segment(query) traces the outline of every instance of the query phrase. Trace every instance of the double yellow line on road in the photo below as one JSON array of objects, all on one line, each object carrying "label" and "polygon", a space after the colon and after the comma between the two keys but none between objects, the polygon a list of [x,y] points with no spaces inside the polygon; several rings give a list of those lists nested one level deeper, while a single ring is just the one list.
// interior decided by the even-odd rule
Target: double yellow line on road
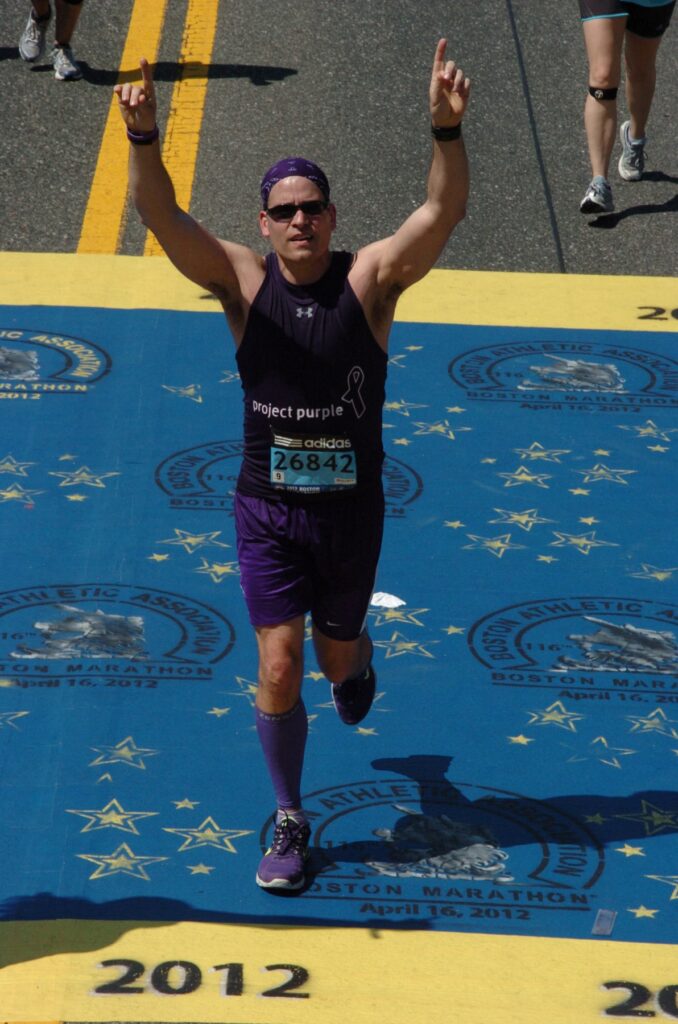
[{"label": "double yellow line on road", "polygon": [[[207,87],[207,77],[216,33],[218,0],[188,0],[179,63],[180,73],[174,87],[164,134],[163,159],[174,182],[179,206],[189,210]],[[128,144],[118,108],[117,98],[112,96],[78,246],[78,253],[113,254],[119,251],[127,214],[127,158]],[[135,0],[117,82],[140,81],[139,58],[145,55],[152,65],[156,60],[167,8],[167,0]],[[161,252],[154,238],[148,235],[144,251],[147,256]]]}]

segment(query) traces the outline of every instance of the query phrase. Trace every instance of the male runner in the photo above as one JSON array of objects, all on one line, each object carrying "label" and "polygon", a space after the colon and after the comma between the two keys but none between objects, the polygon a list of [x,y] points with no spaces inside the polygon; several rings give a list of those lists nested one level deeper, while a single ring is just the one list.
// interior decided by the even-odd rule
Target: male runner
[{"label": "male runner", "polygon": [[316,164],[299,157],[284,158],[267,171],[261,183],[260,230],[273,249],[265,259],[246,246],[218,239],[177,206],[173,187],[160,155],[153,80],[147,61],[141,61],[142,84],[115,86],[130,141],[130,191],[139,214],[179,271],[220,298],[235,343],[244,397],[244,455],[235,498],[235,518],[242,586],[258,645],[259,658],[256,724],[278,806],[272,845],[259,864],[256,880],[264,889],[302,889],[310,832],[301,804],[301,778],[308,723],[301,693],[306,612],[311,612],[313,642],[319,666],[330,682],[337,713],[346,724],[357,724],[368,713],[375,691],[372,646],[365,624],[381,544],[383,520],[381,420],[387,364],[387,341],[399,294],[429,272],[464,213],[468,194],[468,167],[460,127],[471,84],[454,62],[445,59],[446,39],[436,46],[429,94],[433,151],[425,201],[394,234],[351,254],[330,250],[336,215],[326,175]]}]

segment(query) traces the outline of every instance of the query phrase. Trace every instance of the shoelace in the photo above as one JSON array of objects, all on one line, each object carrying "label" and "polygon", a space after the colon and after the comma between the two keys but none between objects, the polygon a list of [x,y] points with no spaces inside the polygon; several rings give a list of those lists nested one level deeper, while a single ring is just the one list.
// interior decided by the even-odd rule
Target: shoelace
[{"label": "shoelace", "polygon": [[298,854],[303,853],[311,829],[306,825],[295,822],[288,818],[284,819],[276,824],[271,849],[281,855],[291,852]]}]

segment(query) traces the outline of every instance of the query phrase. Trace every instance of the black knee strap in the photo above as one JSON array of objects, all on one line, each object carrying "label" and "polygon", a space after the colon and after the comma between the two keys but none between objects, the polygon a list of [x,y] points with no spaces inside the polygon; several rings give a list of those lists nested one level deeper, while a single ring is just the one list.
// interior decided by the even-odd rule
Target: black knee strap
[{"label": "black knee strap", "polygon": [[595,99],[599,101],[607,101],[616,99],[618,91],[618,87],[608,88],[589,86],[588,89],[590,95]]},{"label": "black knee strap", "polygon": [[65,0],[65,2],[71,5],[75,6],[79,6],[83,1],[84,0]]}]

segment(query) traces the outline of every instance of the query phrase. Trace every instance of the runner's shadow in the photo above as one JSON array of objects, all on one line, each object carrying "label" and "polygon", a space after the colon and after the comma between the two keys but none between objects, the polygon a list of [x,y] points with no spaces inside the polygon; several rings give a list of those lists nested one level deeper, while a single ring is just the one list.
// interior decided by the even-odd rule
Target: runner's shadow
[{"label": "runner's shadow", "polygon": [[[588,227],[598,229],[613,229],[622,221],[634,216],[678,212],[678,193],[662,204],[644,204],[628,208],[617,213],[606,214],[598,216],[588,222]],[[674,181],[678,179],[667,179]]]},{"label": "runner's shadow", "polygon": [[[181,79],[205,79],[210,80],[247,78],[254,86],[266,86],[283,80],[298,73],[296,69],[287,67],[263,65],[227,64],[192,62],[183,64],[176,62],[160,61],[153,66],[154,82],[173,83]],[[116,83],[140,82],[140,73],[138,68],[127,70],[93,68],[85,60],[79,60],[84,80],[92,85],[112,88]],[[52,71],[51,65],[44,70]]]},{"label": "runner's shadow", "polygon": [[[329,928],[360,928],[374,931],[389,929],[422,931],[431,927],[428,921],[385,922],[379,918],[357,921],[339,918],[323,918],[303,913],[287,914],[270,912],[246,914],[199,909],[180,900],[158,897],[125,898],[99,903],[82,898],[60,897],[48,892],[11,897],[0,905],[0,935],[4,936],[0,949],[0,969],[11,965],[66,953],[77,953],[106,949],[128,932],[165,927],[181,922],[197,922],[228,926],[244,926],[264,928],[306,928],[310,926]],[[10,928],[11,941],[3,941]],[[303,905],[297,903],[296,910],[301,912]],[[272,909],[274,901],[266,901]]]},{"label": "runner's shadow", "polygon": [[657,170],[643,173],[643,181],[665,182],[678,183],[678,177],[669,175],[662,171]]},{"label": "runner's shadow", "polygon": [[[649,790],[616,796],[588,793],[536,799],[496,788],[486,790],[478,799],[470,799],[446,777],[453,758],[445,755],[411,755],[407,757],[382,758],[371,763],[375,769],[398,774],[417,783],[417,798],[393,796],[393,800],[384,800],[384,827],[372,830],[375,837],[333,845],[319,834],[320,843],[312,852],[310,881],[324,874],[337,873],[348,863],[356,866],[351,870],[362,877],[380,875],[430,877],[456,877],[472,877],[478,881],[501,873],[501,851],[540,843],[545,833],[571,832],[572,842],[590,848],[602,862],[605,844],[678,832],[678,794],[674,791]],[[470,857],[470,875],[463,875],[464,863]],[[392,821],[394,810],[402,816]]]}]

